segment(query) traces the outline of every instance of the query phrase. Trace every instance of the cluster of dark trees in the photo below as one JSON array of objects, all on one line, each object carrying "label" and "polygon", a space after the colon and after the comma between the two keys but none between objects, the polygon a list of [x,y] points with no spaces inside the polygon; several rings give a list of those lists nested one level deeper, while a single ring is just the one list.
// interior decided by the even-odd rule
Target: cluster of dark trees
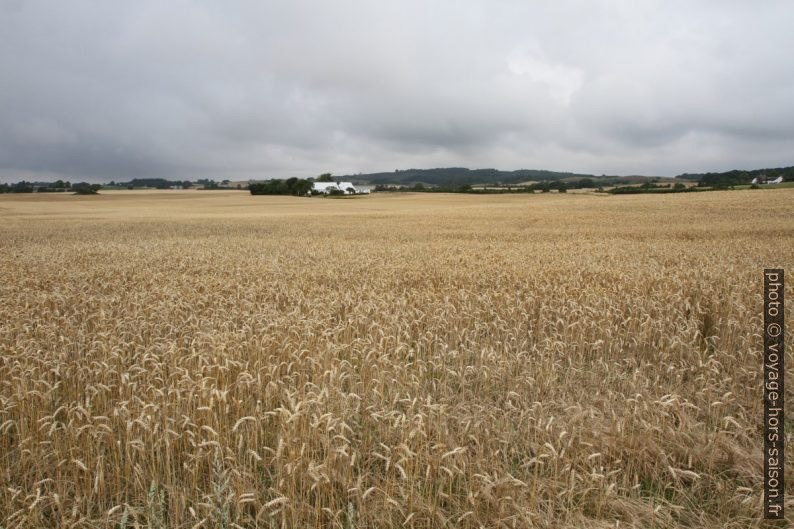
[{"label": "cluster of dark trees", "polygon": [[73,184],[59,180],[53,183],[41,182],[32,182],[22,181],[10,184],[4,183],[0,184],[0,193],[31,193],[36,192],[40,193],[51,192],[72,192],[78,194],[97,194],[97,191],[103,187],[99,184],[90,184],[85,182],[81,182]]},{"label": "cluster of dark trees", "polygon": [[72,184],[68,181],[64,181],[60,179],[53,183],[39,183],[36,188],[36,192],[63,192],[72,190]]},{"label": "cluster of dark trees", "polygon": [[239,185],[232,187],[230,180],[224,180],[220,183],[211,179],[199,179],[195,182],[187,180],[169,180],[161,178],[136,178],[126,182],[117,182],[111,181],[108,185],[111,187],[124,187],[128,189],[144,188],[167,189],[177,188],[188,189],[198,186],[206,190],[231,189],[240,189]]},{"label": "cluster of dark trees", "polygon": [[91,184],[82,182],[71,186],[71,190],[77,194],[83,195],[87,195],[96,194],[102,188],[102,184]]},{"label": "cluster of dark trees", "polygon": [[545,181],[527,186],[533,191],[547,192],[551,190],[557,190],[560,192],[565,192],[569,189],[595,189],[601,187],[601,183],[598,183],[590,178],[582,178],[575,181],[569,181],[565,182],[561,181]]},{"label": "cluster of dark trees", "polygon": [[745,185],[750,184],[753,178],[745,171],[732,171],[728,173],[716,174],[717,173],[703,175],[698,181],[699,186],[722,188],[731,187],[737,185]]},{"label": "cluster of dark trees", "polygon": [[30,193],[34,192],[35,188],[33,183],[25,181],[21,181],[16,183],[0,183],[0,193]]},{"label": "cluster of dark trees", "polygon": [[169,189],[175,186],[186,188],[190,188],[194,186],[194,183],[190,181],[173,181],[161,178],[136,178],[126,182],[119,182],[111,181],[108,185],[112,187],[125,187],[129,189],[142,188]]},{"label": "cluster of dark trees", "polygon": [[304,196],[310,194],[312,187],[312,180],[308,179],[302,179],[293,177],[285,180],[275,179],[259,182],[249,184],[248,189],[252,195],[283,195]]}]

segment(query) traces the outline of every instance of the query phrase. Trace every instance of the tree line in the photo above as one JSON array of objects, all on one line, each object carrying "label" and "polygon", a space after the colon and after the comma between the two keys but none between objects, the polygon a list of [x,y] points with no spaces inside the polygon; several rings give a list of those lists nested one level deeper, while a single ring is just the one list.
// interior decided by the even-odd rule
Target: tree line
[{"label": "tree line", "polygon": [[0,184],[0,193],[31,193],[36,192],[40,193],[71,192],[77,194],[97,194],[97,191],[102,188],[102,184],[92,184],[85,182],[72,183],[59,180],[53,183],[46,183],[22,181],[14,183],[4,183]]},{"label": "tree line", "polygon": [[285,180],[279,179],[268,180],[249,184],[248,189],[252,195],[281,195],[304,196],[308,195],[312,191],[313,181],[310,179],[303,179],[292,177]]}]

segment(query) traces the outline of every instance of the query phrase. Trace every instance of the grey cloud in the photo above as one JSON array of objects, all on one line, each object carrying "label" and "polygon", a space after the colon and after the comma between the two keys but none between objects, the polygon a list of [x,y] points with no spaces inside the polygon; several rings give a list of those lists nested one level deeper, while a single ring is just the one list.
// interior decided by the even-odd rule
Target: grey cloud
[{"label": "grey cloud", "polygon": [[323,1],[214,3],[144,0],[132,3],[0,1],[0,179],[65,177],[105,181],[140,176],[238,178],[357,172],[449,165],[510,168],[543,168],[600,173],[676,174],[681,172],[790,164],[794,139],[794,65],[787,56],[794,47],[794,6],[781,0],[752,5],[743,2],[625,1],[504,2],[466,1],[452,3]]}]

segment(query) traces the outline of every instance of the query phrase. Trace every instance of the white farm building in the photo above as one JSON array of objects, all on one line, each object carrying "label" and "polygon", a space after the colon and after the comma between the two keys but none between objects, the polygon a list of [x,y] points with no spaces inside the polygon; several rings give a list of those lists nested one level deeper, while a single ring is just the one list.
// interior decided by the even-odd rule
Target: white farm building
[{"label": "white farm building", "polygon": [[313,182],[311,190],[313,194],[328,194],[333,190],[340,191],[346,194],[369,194],[371,189],[367,186],[354,185],[352,182]]},{"label": "white farm building", "polygon": [[780,176],[774,179],[769,179],[764,175],[760,176],[762,177],[757,177],[752,180],[750,184],[779,184],[783,182],[783,178],[784,177]]}]

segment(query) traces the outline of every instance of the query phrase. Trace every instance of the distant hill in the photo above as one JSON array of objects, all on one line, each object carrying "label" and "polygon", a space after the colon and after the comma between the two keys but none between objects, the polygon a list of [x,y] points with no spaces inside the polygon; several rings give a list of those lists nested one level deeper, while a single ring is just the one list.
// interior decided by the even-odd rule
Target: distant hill
[{"label": "distant hill", "polygon": [[568,172],[560,172],[524,169],[511,171],[502,171],[495,169],[471,169],[459,167],[449,168],[417,169],[397,170],[393,172],[386,172],[340,176],[334,178],[361,181],[371,184],[411,185],[418,183],[433,185],[465,185],[488,184],[516,184],[528,181],[550,181],[568,179],[579,179],[584,178],[601,179],[593,175]]}]

